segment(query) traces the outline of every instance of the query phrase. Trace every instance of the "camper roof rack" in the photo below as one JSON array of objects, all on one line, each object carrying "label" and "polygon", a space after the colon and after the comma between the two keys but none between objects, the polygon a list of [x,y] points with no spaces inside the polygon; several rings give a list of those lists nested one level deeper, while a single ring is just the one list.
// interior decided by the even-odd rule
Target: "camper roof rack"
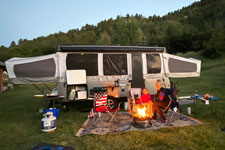
[{"label": "camper roof rack", "polygon": [[93,45],[62,45],[58,46],[58,52],[166,52],[166,48],[164,47],[157,47],[139,46],[111,46]]}]

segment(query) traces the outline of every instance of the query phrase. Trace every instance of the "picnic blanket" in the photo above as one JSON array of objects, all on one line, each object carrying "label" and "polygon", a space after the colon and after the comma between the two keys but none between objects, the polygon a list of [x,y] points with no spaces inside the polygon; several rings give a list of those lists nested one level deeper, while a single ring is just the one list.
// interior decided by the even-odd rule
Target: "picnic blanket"
[{"label": "picnic blanket", "polygon": [[[116,119],[119,121],[117,122],[112,122],[110,126],[106,128],[107,127],[105,127],[110,119],[109,115],[103,114],[102,115],[103,121],[101,124],[93,125],[92,119],[87,119],[80,129],[78,131],[76,134],[76,136],[82,136],[90,134],[98,134],[102,135],[112,133],[123,132],[134,131],[153,130],[159,129],[161,128],[180,127],[192,125],[196,125],[201,124],[201,122],[195,119],[185,115],[177,113],[174,112],[174,114],[170,122],[165,123],[161,123],[160,120],[153,120],[151,121],[152,125],[150,128],[137,128],[133,126],[133,118],[126,112],[118,112]],[[173,111],[168,111],[167,115],[166,113],[164,117],[169,118],[172,112]]]}]

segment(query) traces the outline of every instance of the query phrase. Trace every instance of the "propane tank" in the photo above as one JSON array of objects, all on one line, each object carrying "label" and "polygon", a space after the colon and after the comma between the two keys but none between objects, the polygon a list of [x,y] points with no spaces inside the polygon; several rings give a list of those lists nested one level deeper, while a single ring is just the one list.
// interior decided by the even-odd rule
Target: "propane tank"
[{"label": "propane tank", "polygon": [[53,116],[53,112],[48,112],[43,115],[44,117],[41,121],[41,126],[42,124],[41,128],[41,131],[46,132],[50,132],[55,130],[56,128],[56,117]]}]

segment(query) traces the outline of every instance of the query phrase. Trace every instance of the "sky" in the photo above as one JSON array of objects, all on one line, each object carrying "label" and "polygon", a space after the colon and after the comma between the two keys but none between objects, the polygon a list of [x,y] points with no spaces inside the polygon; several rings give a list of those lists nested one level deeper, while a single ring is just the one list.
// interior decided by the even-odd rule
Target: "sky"
[{"label": "sky", "polygon": [[145,17],[154,16],[152,15],[162,16],[166,15],[166,14],[190,5],[194,2],[199,0],[132,0],[0,0],[0,46],[3,45],[8,47],[12,41],[18,42],[19,39],[26,39],[31,40],[38,37],[47,35],[59,32],[59,31],[66,32],[71,29],[79,29],[86,24],[97,25],[100,21],[105,20],[111,18],[115,19],[117,15],[122,16],[126,16],[126,14],[135,15],[136,13],[141,14]]}]

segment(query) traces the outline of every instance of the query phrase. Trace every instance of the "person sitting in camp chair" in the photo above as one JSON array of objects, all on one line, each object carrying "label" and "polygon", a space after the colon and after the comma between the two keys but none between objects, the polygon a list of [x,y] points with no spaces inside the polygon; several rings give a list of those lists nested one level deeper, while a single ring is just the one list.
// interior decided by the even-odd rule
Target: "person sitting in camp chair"
[{"label": "person sitting in camp chair", "polygon": [[174,109],[175,112],[179,107],[178,103],[176,101],[176,96],[175,98],[176,92],[177,91],[173,88],[169,89],[162,88],[160,80],[159,79],[156,83],[157,94],[156,95],[155,102],[153,104],[153,119],[157,119],[157,112],[160,115],[162,122],[166,122],[167,121],[163,113],[162,108],[164,111],[166,113],[169,108]]},{"label": "person sitting in camp chair", "polygon": [[138,100],[136,103],[136,104],[147,103],[152,102],[151,95],[149,94],[147,89],[145,87],[142,91],[142,95]]}]

